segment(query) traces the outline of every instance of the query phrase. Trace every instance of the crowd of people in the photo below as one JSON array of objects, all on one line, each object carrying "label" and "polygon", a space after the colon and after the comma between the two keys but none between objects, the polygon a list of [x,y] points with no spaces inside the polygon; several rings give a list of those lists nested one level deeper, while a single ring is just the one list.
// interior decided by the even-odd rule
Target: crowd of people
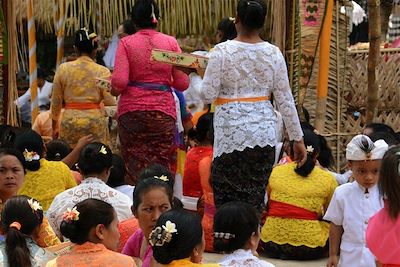
[{"label": "crowd of people", "polygon": [[[224,18],[218,26],[216,46],[207,55],[209,59],[206,71],[173,66],[151,60],[152,48],[182,52],[175,38],[157,31],[160,10],[155,0],[137,0],[133,6],[130,20],[123,22],[118,30],[119,42],[112,72],[94,60],[98,46],[96,34],[84,28],[76,32],[74,43],[77,59],[60,65],[55,74],[50,100],[48,92],[43,90],[43,101],[52,106],[41,121],[46,132],[35,123],[33,129],[19,130],[2,138],[0,153],[0,266],[40,266],[275,266],[259,258],[259,254],[283,260],[307,260],[327,258],[327,266],[400,266],[400,249],[397,232],[400,226],[400,142],[398,134],[388,125],[377,123],[367,125],[362,134],[354,136],[346,146],[347,171],[343,173],[332,172],[333,156],[326,139],[316,131],[308,121],[300,122],[289,84],[285,60],[277,47],[261,39],[260,35],[267,12],[265,0],[238,0],[236,18]],[[111,150],[110,119],[105,110],[116,105],[119,151]],[[203,251],[224,254],[219,263],[203,264]],[[103,87],[102,82],[108,79],[111,85]],[[26,95],[16,102],[21,103]]]}]

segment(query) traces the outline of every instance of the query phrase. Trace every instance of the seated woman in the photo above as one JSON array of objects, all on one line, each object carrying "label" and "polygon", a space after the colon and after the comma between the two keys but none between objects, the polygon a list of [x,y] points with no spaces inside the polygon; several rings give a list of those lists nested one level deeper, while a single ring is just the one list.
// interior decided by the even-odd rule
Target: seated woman
[{"label": "seated woman", "polygon": [[267,255],[274,258],[306,260],[319,258],[324,256],[327,251],[327,243],[329,232],[329,224],[322,220],[323,215],[329,204],[330,200],[337,185],[335,178],[331,173],[315,165],[319,150],[319,139],[313,131],[303,128],[304,136],[304,142],[306,146],[308,154],[306,163],[301,167],[297,168],[296,163],[290,163],[278,166],[274,168],[270,177],[267,192],[269,197],[268,204],[268,214],[261,233],[261,239],[264,243],[263,246]]},{"label": "seated woman", "polygon": [[149,241],[153,248],[153,256],[156,261],[164,266],[220,266],[217,264],[201,264],[202,257],[204,250],[205,243],[203,235],[203,231],[200,218],[199,216],[183,209],[177,209],[166,212],[159,217],[154,229],[150,234]]},{"label": "seated woman", "polygon": [[19,194],[27,195],[37,199],[43,206],[43,210],[46,212],[56,195],[77,185],[68,166],[60,161],[49,161],[44,158],[45,154],[45,148],[44,143],[40,135],[33,131],[30,130],[16,137],[15,144],[14,143],[16,149],[23,153],[26,163],[26,168],[27,170],[24,183],[20,189]]},{"label": "seated woman", "polygon": [[47,261],[53,259],[56,255],[43,249],[34,242],[34,236],[38,233],[43,220],[43,209],[37,201],[26,196],[17,196],[9,199],[6,202],[1,213],[2,225],[5,235],[5,240],[0,242],[0,266],[25,266],[40,267],[45,265]]},{"label": "seated woman", "polygon": [[60,229],[63,236],[67,237],[74,244],[69,251],[49,262],[46,266],[51,267],[81,266],[94,267],[115,267],[136,266],[133,259],[124,255],[114,252],[117,248],[119,240],[118,223],[116,212],[112,206],[104,201],[90,198],[79,203],[72,208],[67,210],[64,214]]},{"label": "seated woman", "polygon": [[[24,157],[21,152],[11,148],[2,148],[0,151],[0,213],[3,207],[2,203],[4,203],[11,198],[17,195],[18,190],[20,189],[24,181],[25,173],[25,161]],[[60,244],[60,241],[55,234],[49,224],[45,217],[39,227],[39,231],[35,237],[35,242],[41,247],[45,247],[52,246]],[[2,228],[0,223],[0,235],[4,234],[4,229]],[[1,217],[0,220],[1,223]]]}]

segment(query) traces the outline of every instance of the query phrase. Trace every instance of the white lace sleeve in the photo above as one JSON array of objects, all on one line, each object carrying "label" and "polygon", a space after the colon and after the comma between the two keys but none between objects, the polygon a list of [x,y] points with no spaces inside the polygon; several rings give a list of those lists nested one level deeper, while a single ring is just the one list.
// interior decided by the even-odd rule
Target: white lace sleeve
[{"label": "white lace sleeve", "polygon": [[300,124],[294,100],[291,91],[288,79],[287,68],[283,56],[278,48],[276,48],[275,67],[274,81],[273,90],[274,99],[276,102],[278,109],[281,113],[284,121],[285,126],[289,136],[289,139],[298,141],[302,138],[303,134]]},{"label": "white lace sleeve", "polygon": [[222,82],[222,52],[217,46],[214,51],[210,55],[208,63],[203,80],[200,95],[204,102],[208,104],[213,102],[218,96],[221,88]]}]

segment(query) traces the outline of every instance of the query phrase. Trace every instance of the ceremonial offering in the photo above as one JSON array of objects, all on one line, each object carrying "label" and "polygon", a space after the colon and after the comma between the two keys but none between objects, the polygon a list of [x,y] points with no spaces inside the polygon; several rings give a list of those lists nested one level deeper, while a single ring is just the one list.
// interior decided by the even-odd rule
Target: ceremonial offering
[{"label": "ceremonial offering", "polygon": [[162,50],[154,49],[152,50],[151,59],[154,61],[160,62],[177,66],[192,68],[199,69],[197,68],[205,69],[207,65],[208,61],[208,58],[202,56],[191,54],[168,51]]}]

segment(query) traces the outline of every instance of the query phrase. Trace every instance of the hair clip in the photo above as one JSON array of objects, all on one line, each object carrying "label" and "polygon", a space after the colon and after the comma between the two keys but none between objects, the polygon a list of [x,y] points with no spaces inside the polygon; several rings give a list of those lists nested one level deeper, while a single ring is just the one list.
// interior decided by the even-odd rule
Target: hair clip
[{"label": "hair clip", "polygon": [[149,237],[149,243],[153,246],[163,246],[165,242],[169,243],[172,239],[172,235],[173,233],[177,233],[176,224],[171,222],[172,221],[168,221],[161,227],[159,226],[154,229],[151,233]]},{"label": "hair clip", "polygon": [[37,152],[32,151],[28,151],[26,148],[23,153],[23,155],[26,161],[29,162],[33,161],[34,160],[39,160],[40,158],[40,157],[37,153]]},{"label": "hair clip", "polygon": [[164,181],[164,182],[168,182],[169,180],[167,176],[166,175],[162,175],[160,176],[154,176],[154,178]]},{"label": "hair clip", "polygon": [[36,212],[38,210],[43,210],[43,209],[39,202],[31,198],[32,199],[28,199],[27,201],[29,205],[33,211],[34,212]]},{"label": "hair clip", "polygon": [[152,2],[151,6],[152,8],[151,19],[152,17],[152,22],[153,24],[157,24],[158,22],[158,21],[155,15],[154,10],[154,6]]},{"label": "hair clip", "polygon": [[227,240],[235,238],[235,235],[234,234],[219,232],[214,232],[214,237],[217,238],[223,239],[227,239]]},{"label": "hair clip", "polygon": [[102,145],[102,146],[99,151],[99,153],[106,155],[107,153],[106,147]]},{"label": "hair clip", "polygon": [[18,232],[21,228],[22,227],[20,223],[18,222],[12,222],[9,226],[9,228],[14,228],[18,230]]},{"label": "hair clip", "polygon": [[313,154],[314,150],[313,146],[309,145],[306,147],[306,151],[311,154],[312,152]]},{"label": "hair clip", "polygon": [[79,216],[80,214],[76,207],[75,206],[72,210],[69,208],[64,212],[63,216],[63,220],[67,222],[67,223],[71,223],[73,221],[77,221],[79,220]]}]

